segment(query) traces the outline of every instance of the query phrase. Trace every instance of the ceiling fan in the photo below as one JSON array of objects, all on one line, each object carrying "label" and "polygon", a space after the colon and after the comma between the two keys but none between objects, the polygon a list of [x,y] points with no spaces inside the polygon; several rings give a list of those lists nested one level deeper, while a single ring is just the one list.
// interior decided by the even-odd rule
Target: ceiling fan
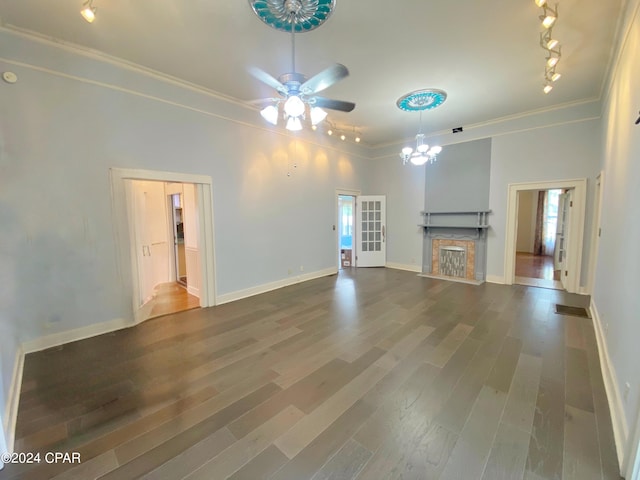
[{"label": "ceiling fan", "polygon": [[257,104],[267,104],[260,112],[264,119],[277,126],[281,108],[288,130],[295,131],[300,130],[308,108],[311,124],[315,126],[327,117],[326,109],[349,112],[355,108],[355,103],[318,96],[316,95],[349,75],[347,67],[337,63],[309,78],[295,70],[295,31],[307,31],[316,28],[326,20],[334,7],[336,0],[249,0],[254,12],[268,25],[277,29],[291,32],[292,72],[281,74],[277,79],[271,75],[256,67],[250,69],[251,74],[257,79],[276,90],[279,96],[251,101]]}]

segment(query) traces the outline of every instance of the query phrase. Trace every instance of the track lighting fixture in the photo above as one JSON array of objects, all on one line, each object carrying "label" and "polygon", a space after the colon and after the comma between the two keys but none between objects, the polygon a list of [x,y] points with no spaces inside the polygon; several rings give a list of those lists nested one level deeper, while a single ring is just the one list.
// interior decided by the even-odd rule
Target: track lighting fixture
[{"label": "track lighting fixture", "polygon": [[[329,136],[336,136],[343,141],[352,140],[356,143],[361,143],[361,137],[355,126],[348,126],[344,127],[340,126],[328,121],[325,121],[326,126],[323,131]],[[316,128],[311,127],[316,131],[322,126],[316,126]]]},{"label": "track lighting fixture", "polygon": [[555,23],[557,19],[557,4],[555,9],[551,7],[545,2],[542,6],[543,10],[543,14],[539,17],[542,22],[542,26],[546,29],[551,28]]},{"label": "track lighting fixture", "polygon": [[93,23],[96,17],[95,13],[96,13],[97,8],[92,5],[92,0],[87,0],[82,6],[80,13],[85,20],[89,23]]},{"label": "track lighting fixture", "polygon": [[552,29],[548,29],[540,34],[540,44],[543,49],[552,50],[559,46],[559,40],[552,38]]},{"label": "track lighting fixture", "polygon": [[561,57],[561,46],[559,40],[553,37],[553,27],[556,23],[558,16],[558,5],[556,4],[555,8],[550,7],[545,0],[534,0],[535,4],[543,9],[543,13],[539,17],[542,22],[542,26],[544,30],[540,33],[540,46],[547,52],[545,67],[544,79],[545,81],[543,89],[544,94],[550,93],[553,88],[553,83],[560,79],[561,75],[556,69]]},{"label": "track lighting fixture", "polygon": [[549,50],[549,55],[546,59],[546,64],[548,68],[552,68],[556,66],[560,59],[560,53],[561,52],[557,51]]}]

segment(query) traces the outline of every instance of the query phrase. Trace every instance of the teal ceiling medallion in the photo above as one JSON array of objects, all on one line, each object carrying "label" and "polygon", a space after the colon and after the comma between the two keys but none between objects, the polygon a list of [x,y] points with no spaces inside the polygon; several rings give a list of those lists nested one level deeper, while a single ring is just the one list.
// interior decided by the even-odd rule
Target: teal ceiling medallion
[{"label": "teal ceiling medallion", "polygon": [[411,92],[399,98],[396,103],[397,107],[404,111],[413,112],[420,111],[420,124],[418,133],[415,137],[415,148],[406,145],[399,154],[404,166],[408,163],[418,166],[424,165],[427,163],[434,163],[437,159],[438,154],[442,151],[442,147],[438,145],[430,145],[426,143],[426,136],[422,130],[422,111],[429,110],[439,107],[446,100],[447,96],[445,91],[437,89],[423,89]]},{"label": "teal ceiling medallion", "polygon": [[248,0],[255,14],[265,23],[275,29],[291,33],[293,25],[295,32],[304,32],[313,30],[321,25],[326,21],[333,11],[335,7],[336,0]]},{"label": "teal ceiling medallion", "polygon": [[397,101],[397,106],[402,110],[410,112],[428,110],[436,108],[446,101],[447,95],[445,91],[437,89],[424,89],[411,92],[401,97]]}]

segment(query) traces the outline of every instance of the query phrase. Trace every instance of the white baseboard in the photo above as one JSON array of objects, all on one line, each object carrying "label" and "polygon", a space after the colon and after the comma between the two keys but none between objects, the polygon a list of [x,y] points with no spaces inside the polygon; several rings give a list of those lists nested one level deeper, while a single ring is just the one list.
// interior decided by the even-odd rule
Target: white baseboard
[{"label": "white baseboard", "polygon": [[628,439],[628,430],[625,413],[616,373],[609,356],[606,338],[599,314],[593,298],[590,303],[590,312],[593,320],[599,355],[602,373],[610,410],[614,436],[619,465],[623,467],[625,458],[625,451]]},{"label": "white baseboard", "polygon": [[55,347],[75,341],[84,339],[130,327],[135,325],[131,321],[120,318],[75,329],[49,335],[25,342],[22,345],[23,352],[27,354]]},{"label": "white baseboard", "polygon": [[421,273],[423,268],[419,265],[403,264],[392,262],[387,262],[385,265],[386,268],[396,269],[400,270],[413,272],[417,273]]},{"label": "white baseboard", "polygon": [[486,282],[490,283],[499,284],[505,284],[505,280],[503,276],[493,275],[487,275],[486,278]]},{"label": "white baseboard", "polygon": [[590,290],[588,287],[584,286],[580,286],[580,287],[577,293],[581,295],[591,295]]},{"label": "white baseboard", "polygon": [[187,292],[192,295],[198,298],[200,298],[200,293],[199,288],[197,288],[193,286],[187,286]]},{"label": "white baseboard", "polygon": [[8,452],[13,452],[15,443],[15,432],[22,381],[25,355],[23,348],[19,346],[17,350],[13,373],[9,391],[8,402],[6,406],[3,429],[4,427],[6,447]]},{"label": "white baseboard", "polygon": [[332,275],[337,273],[337,267],[331,267],[326,269],[302,275],[295,276],[245,289],[217,296],[217,303],[218,305],[238,300],[267,292],[295,284],[307,281],[326,276]]}]

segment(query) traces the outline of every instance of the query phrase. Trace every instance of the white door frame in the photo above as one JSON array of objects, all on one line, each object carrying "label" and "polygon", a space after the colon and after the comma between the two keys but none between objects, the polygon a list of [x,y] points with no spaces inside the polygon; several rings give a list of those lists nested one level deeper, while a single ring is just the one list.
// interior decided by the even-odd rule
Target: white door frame
[{"label": "white door frame", "polygon": [[639,412],[634,429],[631,435],[628,436],[628,442],[620,470],[620,474],[627,480],[638,480],[640,477],[640,412]]},{"label": "white door frame", "polygon": [[[201,278],[200,307],[216,306],[214,233],[213,214],[212,180],[211,176],[137,169],[110,168],[113,217],[116,249],[119,266],[119,275],[127,289],[131,286],[133,291],[132,308],[134,324],[147,319],[136,314],[139,310],[140,298],[140,293],[137,281],[139,268],[135,248],[135,242],[131,241],[133,234],[129,222],[125,184],[125,180],[146,180],[166,182],[189,183],[196,185],[196,200],[198,208],[200,264]],[[132,275],[128,283],[127,274]]]},{"label": "white door frame", "polygon": [[567,258],[567,266],[568,274],[566,284],[567,291],[571,293],[580,293],[580,284],[586,205],[586,199],[587,181],[585,177],[581,179],[560,180],[536,182],[513,183],[508,185],[508,191],[506,221],[504,271],[506,284],[511,285],[515,282],[515,259],[517,232],[517,195],[518,191],[535,190],[564,189],[574,189],[573,210],[570,216],[569,229],[569,242],[567,246],[568,253]]},{"label": "white door frame", "polygon": [[[360,249],[359,255],[356,255],[357,262],[356,267],[386,267],[387,254],[386,241],[386,194],[377,194],[375,195],[369,194],[356,197],[356,222],[364,223],[361,215],[364,202],[369,202],[373,201],[381,204],[381,243],[381,251],[373,251],[369,249],[365,252],[363,248],[362,236],[365,231],[356,231],[355,242]],[[371,243],[371,237],[367,240]],[[380,257],[384,257],[381,263]],[[360,230],[363,230],[361,225]]]},{"label": "white door frame", "polygon": [[[335,217],[334,229],[335,233],[335,253],[334,257],[336,260],[336,274],[340,268],[339,260],[340,256],[340,243],[338,227],[339,223],[338,214],[338,196],[343,195],[357,197],[361,194],[360,190],[346,189],[341,189],[335,188],[335,208],[334,206]],[[353,239],[352,260],[352,267],[357,267],[356,256],[356,243],[355,239],[357,224],[355,216],[355,208],[354,211]],[[354,200],[354,207],[355,205],[355,198]]]},{"label": "white door frame", "polygon": [[592,231],[591,246],[589,269],[589,278],[588,291],[592,296],[594,291],[598,251],[600,238],[600,228],[602,217],[603,190],[604,184],[604,171],[601,171],[596,178],[595,186],[596,190],[594,198],[594,219]]}]

